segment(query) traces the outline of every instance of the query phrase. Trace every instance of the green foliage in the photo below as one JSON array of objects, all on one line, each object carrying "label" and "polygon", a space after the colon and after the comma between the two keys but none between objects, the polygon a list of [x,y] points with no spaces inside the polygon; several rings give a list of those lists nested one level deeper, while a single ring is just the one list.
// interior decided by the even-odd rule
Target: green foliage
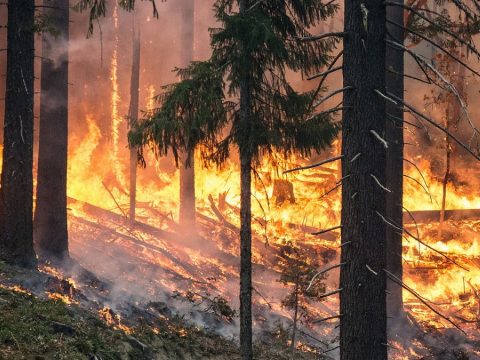
[{"label": "green foliage", "polygon": [[[72,7],[74,11],[80,12],[89,11],[89,25],[87,33],[87,37],[93,36],[94,27],[93,25],[94,21],[106,16],[107,8],[107,0],[80,0]],[[127,11],[132,11],[135,7],[135,0],[118,0],[118,5],[123,9]],[[148,1],[152,3],[153,11],[153,15],[158,18],[158,12],[155,0],[140,0],[143,1]],[[161,0],[163,2],[167,0]]]},{"label": "green foliage", "polygon": [[282,301],[282,306],[289,310],[293,310],[298,307],[300,314],[305,320],[309,320],[308,303],[320,301],[322,295],[326,292],[325,275],[318,276],[311,284],[312,280],[319,270],[320,264],[317,260],[320,257],[311,249],[305,249],[297,246],[290,242],[288,242],[280,248],[278,258],[279,258],[278,267],[281,273],[280,282],[291,289],[287,296]]},{"label": "green foliage", "polygon": [[[253,2],[244,13],[236,12],[236,0],[218,0],[214,7],[215,17],[221,26],[211,30],[212,57],[207,61],[193,63],[186,69],[178,71],[183,80],[164,88],[164,93],[158,98],[160,105],[149,118],[130,133],[129,138],[131,147],[152,146],[158,155],[165,155],[170,148],[176,157],[183,150],[190,155],[197,146],[202,146],[205,163],[221,164],[229,157],[232,146],[249,151],[254,160],[279,152],[286,156],[296,151],[306,157],[313,151],[319,151],[327,147],[340,129],[329,114],[315,113],[310,105],[321,95],[313,92],[300,93],[290,85],[288,77],[293,72],[307,74],[317,72],[330,61],[329,52],[336,46],[337,40],[333,38],[315,42],[303,41],[299,39],[310,35],[307,29],[335,13],[337,6],[331,3],[324,4],[319,0],[274,0]],[[238,102],[240,87],[243,81],[248,81],[251,100],[248,125],[240,120],[240,110]],[[140,159],[144,158],[140,149]]]},{"label": "green foliage", "polygon": [[157,101],[161,103],[161,107],[155,110],[153,116],[148,116],[145,121],[134,124],[133,129],[129,135],[129,142],[139,147],[140,159],[143,159],[143,146],[150,144],[157,144],[153,149],[157,156],[163,156],[168,154],[168,150],[171,148],[177,160],[179,149],[192,148],[201,143],[210,148],[214,147],[220,131],[228,122],[228,112],[233,110],[234,104],[226,100],[223,91],[225,85],[222,76],[222,72],[215,68],[211,62],[205,62],[194,62],[186,69],[177,69],[177,73],[183,80],[177,84],[168,85],[163,88],[163,93],[157,97]]}]

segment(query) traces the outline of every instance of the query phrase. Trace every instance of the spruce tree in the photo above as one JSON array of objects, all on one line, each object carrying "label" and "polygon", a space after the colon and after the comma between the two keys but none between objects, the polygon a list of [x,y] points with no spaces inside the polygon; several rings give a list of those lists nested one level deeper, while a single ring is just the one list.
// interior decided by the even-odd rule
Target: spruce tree
[{"label": "spruce tree", "polygon": [[0,258],[10,262],[26,266],[36,266],[36,258],[33,246],[33,137],[34,111],[34,60],[35,4],[34,0],[16,0],[8,2],[7,59],[7,68],[4,127],[3,158],[1,181],[0,206],[0,223],[1,227],[0,242]]},{"label": "spruce tree", "polygon": [[214,7],[215,15],[220,27],[211,30],[212,57],[206,62],[193,62],[187,69],[178,70],[183,80],[167,87],[159,98],[160,106],[155,115],[141,124],[130,135],[130,146],[155,145],[157,154],[164,155],[171,149],[177,158],[180,151],[188,151],[198,146],[202,147],[205,161],[219,165],[229,158],[231,148],[235,147],[239,151],[241,176],[240,245],[240,331],[241,357],[245,360],[253,358],[252,341],[252,279],[251,248],[252,239],[251,222],[252,218],[251,203],[252,169],[262,157],[278,152],[286,155],[297,153],[307,157],[313,151],[320,151],[330,144],[339,129],[332,121],[330,112],[316,114],[311,105],[321,94],[316,92],[299,93],[288,83],[287,71],[309,73],[320,70],[329,60],[328,52],[335,46],[336,40],[332,38],[313,43],[300,40],[312,35],[306,30],[334,13],[337,7],[331,3],[326,5],[317,0],[301,1],[271,0],[267,1],[227,0],[218,0]]}]

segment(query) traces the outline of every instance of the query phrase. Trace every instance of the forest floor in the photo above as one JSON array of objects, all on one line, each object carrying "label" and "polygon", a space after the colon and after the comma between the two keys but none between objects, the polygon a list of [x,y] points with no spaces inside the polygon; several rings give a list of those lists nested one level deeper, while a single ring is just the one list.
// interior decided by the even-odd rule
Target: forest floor
[{"label": "forest floor", "polygon": [[[0,359],[14,360],[19,359],[67,359],[72,360],[81,359],[98,360],[117,359],[200,360],[204,359],[229,360],[240,359],[237,344],[227,339],[186,323],[180,316],[165,316],[165,309],[158,308],[155,317],[152,308],[148,315],[141,313],[141,322],[133,310],[130,318],[121,320],[119,315],[107,308],[96,309],[94,304],[84,301],[73,303],[61,297],[60,293],[51,292],[52,288],[65,285],[64,281],[43,273],[15,268],[0,262]],[[279,338],[277,342],[255,345],[256,360],[313,359],[313,355],[299,352],[292,355]]]}]

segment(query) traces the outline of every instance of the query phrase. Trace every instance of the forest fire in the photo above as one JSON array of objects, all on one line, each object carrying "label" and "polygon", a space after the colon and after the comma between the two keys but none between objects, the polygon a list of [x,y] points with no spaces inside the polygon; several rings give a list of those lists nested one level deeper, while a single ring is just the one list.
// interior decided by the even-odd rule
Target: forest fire
[{"label": "forest fire", "polygon": [[[230,282],[237,277],[236,266],[226,259],[231,256],[238,256],[234,240],[235,230],[239,225],[239,167],[233,160],[221,169],[202,167],[199,155],[196,164],[197,210],[201,227],[200,234],[225,255],[205,258],[202,247],[186,249],[184,242],[168,238],[168,245],[152,237],[151,229],[144,231],[143,225],[131,230],[127,229],[128,192],[120,187],[121,179],[105,183],[112,169],[100,165],[115,156],[106,152],[104,161],[90,157],[100,142],[99,130],[90,115],[87,119],[88,131],[85,137],[76,139],[77,144],[72,146],[71,159],[69,191],[71,214],[71,229],[74,242],[72,252],[81,258],[89,253],[79,249],[85,228],[75,220],[80,218],[94,222],[98,217],[95,207],[107,210],[113,216],[100,224],[119,233],[143,241],[133,245],[129,240],[114,240],[128,255],[139,260],[139,267],[148,272],[140,262],[152,264],[175,276],[171,282],[159,275],[144,291],[147,298],[158,296],[160,290],[174,294],[182,278],[192,291],[209,293],[224,297],[234,305],[237,299]],[[326,266],[338,260],[340,248],[340,237],[338,231],[316,236],[310,234],[339,225],[340,193],[337,185],[341,177],[337,163],[283,176],[283,171],[308,164],[307,160],[296,157],[285,159],[278,155],[278,163],[264,162],[257,169],[253,207],[255,216],[254,258],[257,265],[275,269],[277,249],[287,242],[320,249]],[[480,319],[480,275],[478,271],[479,254],[477,228],[480,220],[469,218],[464,220],[449,220],[445,225],[442,239],[437,238],[438,220],[419,224],[407,221],[409,231],[443,254],[434,251],[407,236],[404,242],[405,283],[435,309],[450,318],[474,339]],[[137,195],[139,205],[138,220],[143,224],[168,232],[166,236],[178,236],[179,227],[176,222],[178,205],[178,175],[176,171],[162,170],[162,164],[149,154],[147,171],[161,179],[162,186],[139,172]],[[432,174],[430,163],[427,159],[415,159],[416,167],[405,166],[406,175],[417,181],[405,182],[405,207],[411,212],[430,210],[439,214],[439,201],[442,195],[441,183]],[[276,297],[263,294],[283,294],[285,290],[274,271],[265,278],[260,275],[254,282],[259,294],[254,301],[259,307],[285,318],[290,317]],[[404,290],[404,302],[413,320],[424,328],[448,328],[453,326],[408,292]],[[480,197],[450,185],[447,197],[447,209],[458,210],[480,209]],[[321,309],[312,306],[312,316],[320,319],[332,315],[338,306],[338,300],[331,298],[322,304]],[[293,186],[294,199],[281,202],[274,196],[279,179]],[[393,343],[391,352],[400,354],[395,359],[409,359],[417,355],[419,344],[403,351],[403,345]],[[334,336],[336,321],[314,327],[315,331],[327,338]],[[127,149],[125,143],[118,148],[124,149],[116,160],[121,168],[126,168]],[[337,274],[333,273],[328,278],[328,289],[338,289]],[[120,278],[127,283],[137,280],[124,273]],[[169,253],[162,256],[154,246],[160,246]],[[90,174],[86,179],[72,174]],[[256,323],[259,327],[265,319],[258,318]],[[220,229],[226,222],[232,229]]]},{"label": "forest fire", "polygon": [[[235,356],[248,360],[279,343],[280,351],[266,359],[390,360],[480,360],[480,201],[478,164],[480,156],[479,112],[469,106],[468,99],[478,96],[480,52],[473,41],[480,33],[480,5],[465,6],[463,0],[445,3],[422,1],[326,2],[209,1],[214,11],[191,0],[162,3],[163,11],[134,7],[134,1],[81,1],[60,16],[46,5],[46,24],[38,21],[42,37],[35,40],[32,30],[20,40],[9,35],[3,142],[0,148],[1,183],[0,196],[0,315],[4,306],[36,308],[34,297],[44,301],[36,311],[50,310],[57,318],[32,313],[33,323],[45,321],[54,342],[63,344],[64,336],[85,335],[82,326],[111,331],[106,339],[122,339],[123,358],[154,359],[153,343],[164,349],[178,342],[158,359],[170,359],[195,336],[218,336],[232,344]],[[0,316],[0,357],[23,349],[11,328],[4,330]],[[97,359],[95,340],[70,341],[90,358]],[[8,32],[17,21],[33,22],[10,1]],[[42,42],[41,71],[23,59],[35,54],[36,42]],[[39,112],[34,99],[36,78],[41,79]],[[199,351],[210,359],[210,341]],[[20,71],[12,70],[13,47]],[[93,318],[79,316],[79,307],[90,312]],[[48,21],[54,21],[60,32],[51,31]],[[7,291],[26,297],[12,299]],[[17,34],[28,32],[21,25]],[[159,37],[159,22],[165,30]]]}]

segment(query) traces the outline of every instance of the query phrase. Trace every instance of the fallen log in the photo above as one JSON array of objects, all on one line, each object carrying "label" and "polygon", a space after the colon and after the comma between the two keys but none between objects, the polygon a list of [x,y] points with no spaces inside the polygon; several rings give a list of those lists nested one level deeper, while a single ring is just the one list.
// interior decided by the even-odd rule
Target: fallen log
[{"label": "fallen log", "polygon": [[[457,210],[456,209],[452,210],[445,210],[445,220],[471,220],[480,219],[480,209],[461,209]],[[440,221],[440,210],[425,210],[423,211],[411,211],[411,213],[417,223],[435,223]],[[403,218],[404,224],[414,224],[414,223],[410,215],[406,212],[403,212]]]},{"label": "fallen log", "polygon": [[[127,219],[123,216],[88,203],[69,197],[68,201],[70,205],[74,204],[75,205],[81,206],[84,211],[92,216],[102,219],[105,219],[123,225],[128,226]],[[178,236],[174,233],[159,229],[151,225],[146,224],[138,221],[135,221],[134,225],[136,229],[140,230],[145,233],[166,240],[175,240]]]}]

